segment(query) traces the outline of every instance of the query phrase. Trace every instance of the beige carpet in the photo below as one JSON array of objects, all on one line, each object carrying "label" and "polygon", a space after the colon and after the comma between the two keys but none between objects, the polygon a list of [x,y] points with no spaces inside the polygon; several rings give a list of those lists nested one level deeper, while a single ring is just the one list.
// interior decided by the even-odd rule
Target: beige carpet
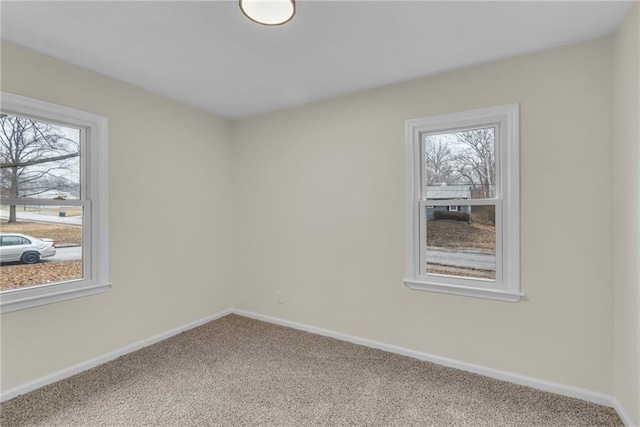
[{"label": "beige carpet", "polygon": [[255,426],[335,426],[340,425],[363,426],[618,426],[623,424],[613,409],[551,394],[420,361],[234,315],[230,315],[70,378],[1,404],[0,425],[5,426],[39,425],[44,426],[208,426]]}]

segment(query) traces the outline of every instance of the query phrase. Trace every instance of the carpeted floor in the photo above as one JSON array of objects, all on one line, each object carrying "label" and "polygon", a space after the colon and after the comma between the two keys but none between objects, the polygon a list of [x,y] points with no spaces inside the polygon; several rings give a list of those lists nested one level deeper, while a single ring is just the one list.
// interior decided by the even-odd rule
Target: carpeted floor
[{"label": "carpeted floor", "polygon": [[229,315],[60,382],[8,401],[1,405],[0,426],[38,425],[43,426],[239,426],[336,426],[340,425],[363,426],[623,426],[613,409],[524,387],[405,357],[234,315]]}]

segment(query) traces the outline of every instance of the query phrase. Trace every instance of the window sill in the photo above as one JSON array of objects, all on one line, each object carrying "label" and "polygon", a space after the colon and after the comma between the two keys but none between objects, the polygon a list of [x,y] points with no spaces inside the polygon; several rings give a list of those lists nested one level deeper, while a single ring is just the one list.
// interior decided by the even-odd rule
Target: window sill
[{"label": "window sill", "polygon": [[111,287],[111,283],[107,283],[90,285],[81,285],[66,283],[61,284],[37,287],[26,289],[4,291],[0,297],[0,313],[6,313],[40,306],[63,301],[99,294],[105,292]]},{"label": "window sill", "polygon": [[446,285],[424,282],[411,279],[405,279],[404,282],[407,287],[414,290],[427,291],[441,293],[464,296],[510,302],[517,302],[526,295],[522,293],[503,290],[488,289],[450,285]]}]

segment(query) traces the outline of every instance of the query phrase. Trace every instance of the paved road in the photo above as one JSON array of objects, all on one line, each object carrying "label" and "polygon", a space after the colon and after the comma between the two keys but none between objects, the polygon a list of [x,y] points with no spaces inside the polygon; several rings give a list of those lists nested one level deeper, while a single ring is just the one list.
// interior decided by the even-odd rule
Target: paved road
[{"label": "paved road", "polygon": [[448,266],[466,268],[489,270],[495,271],[495,255],[493,252],[477,250],[459,250],[437,247],[427,247],[427,263],[438,264]]},{"label": "paved road", "polygon": [[68,247],[56,248],[56,254],[52,257],[43,258],[43,261],[52,262],[64,261],[81,260],[82,258],[82,246],[74,246],[72,247]]}]

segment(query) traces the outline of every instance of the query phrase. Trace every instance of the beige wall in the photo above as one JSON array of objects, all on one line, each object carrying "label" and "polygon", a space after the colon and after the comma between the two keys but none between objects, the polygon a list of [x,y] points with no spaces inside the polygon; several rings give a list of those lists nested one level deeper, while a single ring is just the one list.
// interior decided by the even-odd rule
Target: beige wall
[{"label": "beige wall", "polygon": [[100,295],[2,315],[2,390],[6,391],[27,382],[218,312],[231,306],[231,178],[230,122],[137,88],[3,42],[1,55],[1,90],[105,115],[109,118],[110,192],[110,248],[112,289]]},{"label": "beige wall", "polygon": [[[450,358],[610,394],[613,390],[612,194],[612,39],[607,38],[404,83],[234,122],[236,250],[234,294],[236,307]],[[516,304],[409,290],[402,283],[404,269],[404,123],[406,119],[514,102],[521,104],[522,289],[529,299]],[[284,304],[275,303],[278,291],[284,292]]]},{"label": "beige wall", "polygon": [[614,393],[636,424],[640,425],[640,173],[640,9],[637,2],[633,9],[629,12],[614,39],[614,110],[615,114],[614,179],[614,275],[615,291],[614,314],[615,330]]}]

